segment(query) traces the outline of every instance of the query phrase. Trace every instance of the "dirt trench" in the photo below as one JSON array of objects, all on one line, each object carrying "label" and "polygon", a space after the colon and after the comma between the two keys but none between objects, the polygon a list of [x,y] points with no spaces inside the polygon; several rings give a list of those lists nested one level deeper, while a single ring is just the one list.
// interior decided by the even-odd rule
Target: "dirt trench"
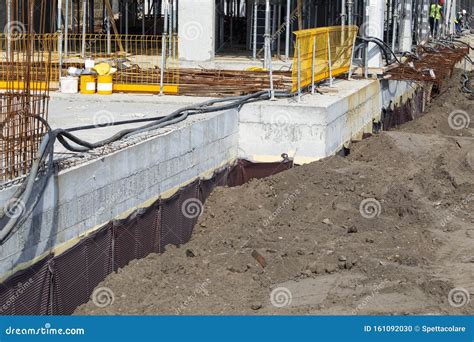
[{"label": "dirt trench", "polygon": [[[474,124],[473,101],[459,92],[459,71],[448,84],[445,92],[433,102],[425,115],[392,131],[384,132],[354,145],[348,158],[332,157],[261,180],[255,180],[238,188],[217,188],[207,201],[190,243],[178,248],[170,245],[164,254],[133,261],[128,266],[109,276],[98,286],[112,290],[114,299],[111,305],[100,309],[93,300],[77,309],[76,314],[109,314],[154,315],[158,314],[225,315],[349,314],[473,314],[474,304],[463,300],[474,295]],[[463,129],[453,129],[449,123],[450,113],[461,110],[468,114],[471,124]]]}]

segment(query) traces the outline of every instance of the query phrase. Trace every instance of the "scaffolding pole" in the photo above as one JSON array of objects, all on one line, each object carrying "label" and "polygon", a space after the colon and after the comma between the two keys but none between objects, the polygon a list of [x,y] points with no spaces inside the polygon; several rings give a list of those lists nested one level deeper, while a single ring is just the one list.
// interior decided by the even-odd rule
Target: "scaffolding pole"
[{"label": "scaffolding pole", "polygon": [[164,95],[164,72],[166,65],[166,40],[168,32],[168,1],[165,1],[164,6],[164,28],[162,38],[162,58],[160,74],[160,96]]},{"label": "scaffolding pole", "polygon": [[285,51],[285,60],[287,61],[289,60],[290,48],[290,35],[291,31],[290,24],[291,17],[290,19],[291,11],[291,0],[287,0],[287,4],[286,23],[286,32]]},{"label": "scaffolding pole", "polygon": [[271,35],[270,30],[270,0],[266,0],[265,15],[265,51],[264,68],[268,69],[271,57],[270,44],[270,39]]},{"label": "scaffolding pole", "polygon": [[62,0],[58,0],[57,7],[58,12],[57,15],[57,21],[58,41],[59,62],[59,77],[63,76],[62,75],[63,55],[63,40],[62,19]]}]

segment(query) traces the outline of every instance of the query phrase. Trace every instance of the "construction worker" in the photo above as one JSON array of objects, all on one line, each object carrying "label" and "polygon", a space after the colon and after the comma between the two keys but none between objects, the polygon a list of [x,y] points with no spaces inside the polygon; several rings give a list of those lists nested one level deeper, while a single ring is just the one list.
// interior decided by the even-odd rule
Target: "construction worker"
[{"label": "construction worker", "polygon": [[456,34],[460,34],[461,33],[460,20],[461,12],[458,12],[458,13],[455,18],[454,21],[455,26],[455,30]]},{"label": "construction worker", "polygon": [[445,1],[439,0],[432,4],[430,10],[430,17],[429,19],[431,32],[431,36],[434,37],[438,34],[438,32],[441,22],[443,14],[442,13],[442,5]]}]

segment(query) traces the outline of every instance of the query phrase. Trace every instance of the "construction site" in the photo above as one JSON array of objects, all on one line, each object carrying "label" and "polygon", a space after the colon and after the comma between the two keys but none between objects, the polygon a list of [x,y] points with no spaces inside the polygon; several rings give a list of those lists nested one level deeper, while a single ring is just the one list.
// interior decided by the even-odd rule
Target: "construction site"
[{"label": "construction site", "polygon": [[0,5],[0,137],[0,315],[472,315],[474,311],[474,82],[474,0],[339,0],[5,0]]}]

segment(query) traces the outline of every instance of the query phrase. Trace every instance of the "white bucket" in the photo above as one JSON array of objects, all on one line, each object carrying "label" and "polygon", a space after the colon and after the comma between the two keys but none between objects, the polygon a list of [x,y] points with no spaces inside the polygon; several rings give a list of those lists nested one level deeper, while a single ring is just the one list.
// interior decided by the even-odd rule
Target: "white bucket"
[{"label": "white bucket", "polygon": [[77,77],[73,77],[70,76],[66,77],[61,77],[60,80],[60,91],[63,93],[70,94],[74,94],[78,93],[78,88],[79,78]]},{"label": "white bucket", "polygon": [[95,61],[91,59],[86,59],[85,62],[85,69],[90,69],[94,68],[95,65]]}]

